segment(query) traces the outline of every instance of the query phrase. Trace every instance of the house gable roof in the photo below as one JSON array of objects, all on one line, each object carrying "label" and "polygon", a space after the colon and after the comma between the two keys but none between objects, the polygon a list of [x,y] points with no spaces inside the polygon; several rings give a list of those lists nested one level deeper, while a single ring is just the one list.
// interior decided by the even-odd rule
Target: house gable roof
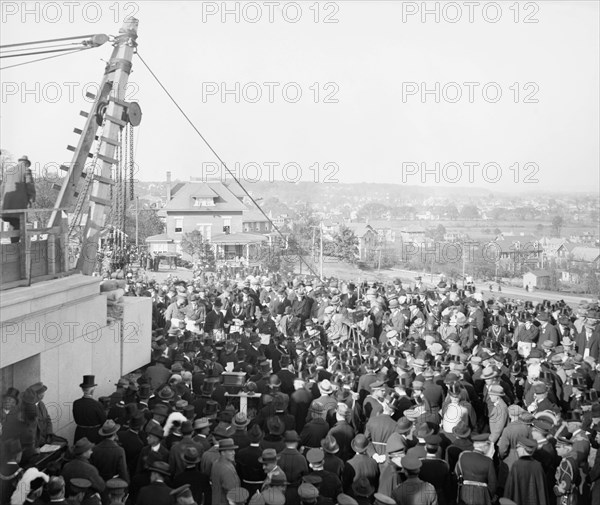
[{"label": "house gable roof", "polygon": [[[177,188],[176,192],[172,198],[162,210],[167,213],[180,211],[209,212],[232,211],[243,212],[248,209],[227,186],[220,182],[202,182],[200,183],[188,182]],[[215,205],[208,207],[194,207],[193,197],[209,198],[215,197]]]}]

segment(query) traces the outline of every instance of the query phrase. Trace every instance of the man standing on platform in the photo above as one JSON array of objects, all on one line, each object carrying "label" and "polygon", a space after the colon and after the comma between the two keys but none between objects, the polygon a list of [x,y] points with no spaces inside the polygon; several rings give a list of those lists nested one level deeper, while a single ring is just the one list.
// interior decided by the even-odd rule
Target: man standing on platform
[{"label": "man standing on platform", "polygon": [[95,376],[91,375],[85,375],[80,386],[83,392],[83,397],[73,402],[73,417],[77,426],[74,437],[74,443],[85,436],[90,442],[95,443],[101,440],[98,431],[106,420],[106,414],[101,403],[93,398],[94,389],[97,385],[95,382]]},{"label": "man standing on platform", "polygon": [[[36,194],[32,172],[30,168],[31,164],[27,156],[22,156],[16,165],[9,166],[4,169],[1,192],[2,210],[4,211],[14,209],[25,209],[31,206],[35,202]],[[23,212],[11,214],[2,214],[2,220],[8,222],[12,227],[16,231],[20,230],[20,223]],[[18,243],[20,239],[18,237],[11,237],[11,243]]]}]

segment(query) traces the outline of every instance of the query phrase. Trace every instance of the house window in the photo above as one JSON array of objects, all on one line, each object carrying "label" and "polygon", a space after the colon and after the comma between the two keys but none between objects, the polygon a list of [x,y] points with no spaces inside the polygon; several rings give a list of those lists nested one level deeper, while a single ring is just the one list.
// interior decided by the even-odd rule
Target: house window
[{"label": "house window", "polygon": [[197,225],[197,229],[201,234],[203,239],[209,241],[211,240],[211,231],[212,225],[210,224],[206,224],[198,223]]},{"label": "house window", "polygon": [[231,233],[231,218],[223,218],[223,232],[227,234]]},{"label": "house window", "polygon": [[175,233],[181,233],[183,230],[183,218],[176,218],[175,221]]},{"label": "house window", "polygon": [[209,198],[203,197],[192,197],[193,199],[193,206],[196,207],[210,207],[215,206],[214,198],[210,197]]}]

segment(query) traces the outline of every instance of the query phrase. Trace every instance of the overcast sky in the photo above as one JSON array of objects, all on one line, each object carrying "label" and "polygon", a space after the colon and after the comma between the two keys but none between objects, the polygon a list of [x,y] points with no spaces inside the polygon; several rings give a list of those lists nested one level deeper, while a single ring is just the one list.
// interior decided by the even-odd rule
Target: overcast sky
[{"label": "overcast sky", "polygon": [[[470,10],[468,3],[428,2],[431,13],[423,17],[422,2],[368,1],[309,2],[227,2],[231,13],[224,16],[222,2],[67,2],[7,2],[2,2],[2,44],[96,33],[116,34],[126,14],[139,18],[139,52],[226,162],[241,167],[245,179],[295,179],[298,166],[303,180],[421,184],[449,186],[480,186],[502,191],[545,190],[599,190],[599,2],[556,1],[487,3],[481,2]],[[99,82],[112,48],[108,43],[101,48],[2,71],[1,147],[16,156],[25,154],[41,165],[71,161],[66,145],[78,143],[72,128],[84,126],[79,111],[92,107],[82,90]],[[141,180],[164,180],[167,169],[183,181],[206,174],[215,159],[140,62],[135,57],[129,96],[140,103],[144,117],[136,133],[136,160]],[[2,59],[2,68],[24,60]],[[224,88],[236,90],[240,91],[222,96]],[[433,91],[423,97],[423,87]]]}]

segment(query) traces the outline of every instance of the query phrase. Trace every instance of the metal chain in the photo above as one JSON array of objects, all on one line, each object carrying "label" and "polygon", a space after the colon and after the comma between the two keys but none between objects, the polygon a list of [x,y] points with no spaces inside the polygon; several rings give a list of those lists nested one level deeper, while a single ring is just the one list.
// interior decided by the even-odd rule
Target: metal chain
[{"label": "metal chain", "polygon": [[119,230],[124,232],[124,226],[127,213],[127,172],[129,152],[128,145],[130,141],[129,137],[130,133],[126,125],[124,132],[123,155],[123,164],[122,181],[123,185],[122,202],[121,201],[123,215],[122,216],[122,220],[119,224]]},{"label": "metal chain", "polygon": [[130,152],[129,157],[129,173],[130,195],[130,201],[133,201],[135,197],[134,184],[134,169],[135,171],[134,162],[134,130],[133,125],[129,122],[130,136],[129,134],[130,139],[129,148]]}]

